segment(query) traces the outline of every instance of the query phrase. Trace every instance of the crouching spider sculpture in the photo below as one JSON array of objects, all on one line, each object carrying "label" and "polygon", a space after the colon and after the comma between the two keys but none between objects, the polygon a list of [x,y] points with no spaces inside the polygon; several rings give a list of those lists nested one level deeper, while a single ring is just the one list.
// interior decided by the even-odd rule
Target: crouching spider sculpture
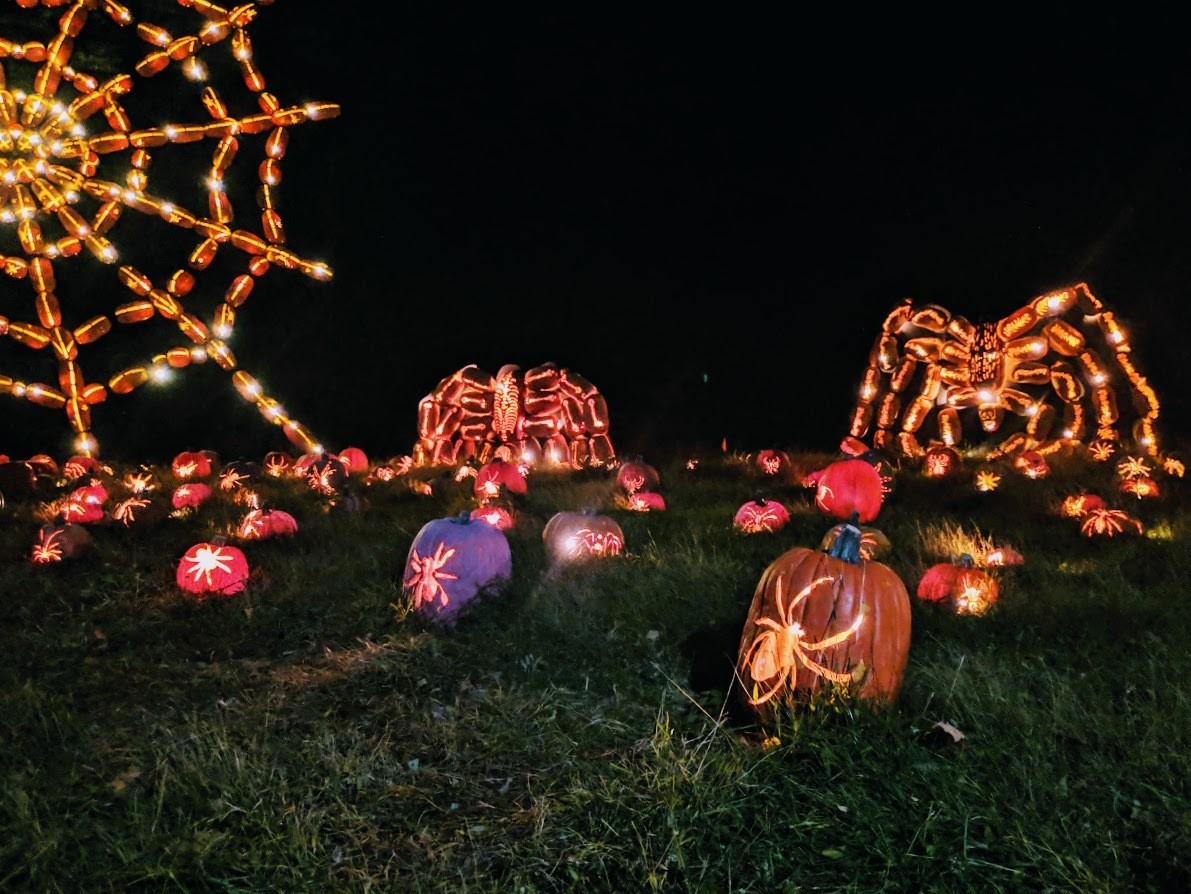
[{"label": "crouching spider sculpture", "polygon": [[[922,436],[953,447],[963,439],[961,413],[973,409],[983,432],[990,435],[1001,429],[1007,414],[1019,424],[994,447],[993,456],[1033,449],[1045,453],[1082,441],[1120,441],[1120,431],[1132,418],[1131,433],[1138,449],[1153,456],[1159,452],[1155,428],[1160,404],[1151,386],[1134,364],[1127,333],[1084,282],[1039,296],[999,321],[975,324],[936,305],[915,306],[907,298],[888,314],[872,349],[851,419],[850,434],[859,439],[871,434],[873,447],[917,458],[923,455]],[[1131,410],[1118,399],[1131,396]]]},{"label": "crouching spider sculpture", "polygon": [[495,456],[515,462],[532,465],[541,460],[574,467],[607,465],[616,458],[608,435],[609,417],[605,399],[589,381],[570,370],[546,363],[523,372],[517,365],[505,365],[494,375],[470,364],[449,376],[418,404],[418,440],[412,453],[416,465],[456,464],[474,459],[482,463]]}]

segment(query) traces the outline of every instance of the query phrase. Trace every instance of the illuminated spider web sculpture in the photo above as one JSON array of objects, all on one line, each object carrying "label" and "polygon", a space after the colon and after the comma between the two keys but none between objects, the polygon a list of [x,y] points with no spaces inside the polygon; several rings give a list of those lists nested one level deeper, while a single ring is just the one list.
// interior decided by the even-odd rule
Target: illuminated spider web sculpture
[{"label": "illuminated spider web sculpture", "polygon": [[1128,425],[1137,448],[1153,456],[1159,451],[1155,427],[1160,405],[1151,385],[1135,366],[1128,336],[1115,316],[1083,283],[1039,296],[997,322],[975,324],[936,305],[914,306],[908,298],[889,313],[873,346],[849,429],[857,439],[871,434],[873,447],[920,458],[924,451],[919,437],[926,435],[951,447],[963,440],[961,413],[972,410],[984,435],[996,434],[1008,417],[1024,422],[1024,428],[1009,433],[994,446],[993,456],[1029,450],[1047,453],[1094,436],[1097,441],[1119,441],[1122,427]]},{"label": "illuminated spider web sculpture", "polygon": [[[0,373],[0,391],[64,413],[76,435],[75,450],[90,457],[99,451],[91,423],[92,408],[112,393],[127,394],[147,382],[168,379],[171,370],[210,360],[230,374],[236,390],[302,450],[319,450],[312,435],[239,366],[228,344],[238,313],[260,277],[276,266],[322,280],[331,278],[326,265],[302,258],[288,248],[276,197],[291,127],[339,115],[339,105],[322,101],[286,107],[271,93],[253,59],[249,28],[265,0],[228,9],[203,0],[176,0],[181,11],[152,3],[157,20],[167,13],[187,30],[175,35],[162,26],[135,19],[130,9],[111,0],[21,0],[7,20],[48,30],[43,42],[0,38],[0,270],[0,333],[34,351],[52,354],[58,365],[57,387]],[[180,343],[115,373],[104,383],[91,380],[80,363],[80,348],[101,339],[113,329],[114,322],[131,325],[159,317],[181,336]],[[96,261],[114,273],[104,277],[115,310],[83,319],[65,319],[58,297],[59,283]],[[127,36],[133,72],[99,76],[71,65],[76,43],[113,24],[117,33],[131,29],[143,44]],[[152,252],[140,267],[161,265],[161,247],[171,239],[190,250],[182,267],[175,256],[156,278],[122,259],[112,237],[139,215],[169,232],[164,241],[134,237],[132,245]],[[237,222],[225,181],[249,145],[259,146],[254,229]],[[150,163],[155,161],[165,180],[178,176],[185,144],[192,144],[191,180],[207,179],[190,206],[150,190]],[[133,126],[133,102],[154,77],[171,109],[185,116],[184,122]],[[246,108],[232,112],[216,87],[207,82],[210,63],[238,72],[247,94],[233,80],[231,92]],[[186,303],[200,298],[196,275],[211,268],[210,278],[222,275],[213,312],[204,319]],[[82,305],[85,294],[64,295],[68,308]],[[99,44],[99,59],[120,43],[113,40]]]}]

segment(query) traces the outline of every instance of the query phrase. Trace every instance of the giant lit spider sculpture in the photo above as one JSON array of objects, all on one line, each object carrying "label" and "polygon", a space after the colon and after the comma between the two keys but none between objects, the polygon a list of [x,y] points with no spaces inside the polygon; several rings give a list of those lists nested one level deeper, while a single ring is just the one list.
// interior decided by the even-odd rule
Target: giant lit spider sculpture
[{"label": "giant lit spider sculpture", "polygon": [[1125,421],[1117,395],[1130,395],[1133,409],[1131,432],[1138,449],[1155,456],[1159,450],[1154,426],[1159,413],[1158,397],[1134,364],[1128,338],[1119,321],[1083,283],[1039,296],[997,322],[975,324],[936,305],[915,307],[908,298],[890,312],[872,349],[851,420],[850,435],[861,438],[871,434],[873,446],[917,458],[924,453],[920,435],[953,446],[962,440],[961,413],[973,409],[983,431],[989,435],[1001,429],[1007,413],[1025,423],[995,445],[993,456],[1035,449],[1044,454],[1086,439],[1117,441]]}]

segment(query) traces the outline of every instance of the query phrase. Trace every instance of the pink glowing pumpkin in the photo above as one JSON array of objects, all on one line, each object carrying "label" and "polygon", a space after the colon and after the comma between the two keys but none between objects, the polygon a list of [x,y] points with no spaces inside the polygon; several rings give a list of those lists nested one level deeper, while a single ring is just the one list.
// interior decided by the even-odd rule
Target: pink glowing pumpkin
[{"label": "pink glowing pumpkin", "polygon": [[857,512],[859,523],[866,523],[877,517],[883,503],[884,491],[882,479],[878,471],[869,463],[861,459],[845,459],[833,462],[818,473],[815,480],[816,491],[815,504],[822,511],[839,519],[849,519],[853,512]]},{"label": "pink glowing pumpkin", "polygon": [[622,463],[619,467],[616,476],[616,483],[624,492],[631,495],[641,491],[654,491],[659,486],[660,477],[655,468],[640,460],[631,460]]},{"label": "pink glowing pumpkin", "polygon": [[203,542],[194,545],[188,549],[179,562],[176,572],[176,583],[180,588],[189,593],[202,596],[209,595],[229,596],[243,591],[250,574],[246,555],[238,548],[217,542]]},{"label": "pink glowing pumpkin", "polygon": [[786,526],[790,520],[788,510],[779,502],[759,497],[741,505],[735,513],[733,524],[736,529],[746,534],[772,533]]},{"label": "pink glowing pumpkin", "polygon": [[525,476],[517,465],[509,461],[498,459],[493,459],[483,465],[475,475],[473,486],[474,495],[482,499],[488,499],[498,496],[504,489],[511,493],[523,495],[527,493],[527,484]]}]

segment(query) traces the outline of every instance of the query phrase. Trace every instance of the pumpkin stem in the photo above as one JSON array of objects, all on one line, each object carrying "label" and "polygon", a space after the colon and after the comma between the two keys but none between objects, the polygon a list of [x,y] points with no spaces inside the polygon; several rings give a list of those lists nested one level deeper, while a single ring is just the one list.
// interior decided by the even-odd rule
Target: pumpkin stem
[{"label": "pumpkin stem", "polygon": [[458,518],[458,522],[461,524],[466,524],[470,523],[471,519],[471,511],[466,509],[461,511]]},{"label": "pumpkin stem", "polygon": [[971,554],[965,552],[961,554],[956,564],[957,564],[961,567],[966,569],[974,567],[974,560]]}]

